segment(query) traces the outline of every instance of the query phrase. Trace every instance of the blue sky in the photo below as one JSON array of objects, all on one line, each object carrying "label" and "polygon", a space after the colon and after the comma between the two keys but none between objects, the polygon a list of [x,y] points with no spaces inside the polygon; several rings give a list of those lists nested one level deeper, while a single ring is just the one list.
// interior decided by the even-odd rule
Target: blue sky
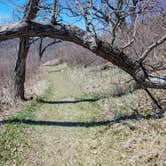
[{"label": "blue sky", "polygon": [[13,12],[12,7],[11,9],[8,5],[4,4],[0,4],[0,23],[4,23],[7,22],[12,19],[12,14]]},{"label": "blue sky", "polygon": [[[15,17],[14,16],[14,12],[17,5],[18,5],[22,6],[20,5],[26,4],[24,3],[28,0],[0,0],[0,24],[8,23],[13,21],[17,18]],[[84,29],[85,28],[84,23],[84,21],[83,20],[77,21],[76,22],[76,18],[72,18],[67,16],[68,15],[63,14],[62,17],[64,23],[68,24],[72,24]],[[22,17],[22,13],[24,12],[20,12],[19,18],[20,17]]]},{"label": "blue sky", "polygon": [[25,3],[25,0],[0,0],[0,24],[1,24],[13,21],[14,17],[14,10],[16,6],[17,5],[21,5]]}]

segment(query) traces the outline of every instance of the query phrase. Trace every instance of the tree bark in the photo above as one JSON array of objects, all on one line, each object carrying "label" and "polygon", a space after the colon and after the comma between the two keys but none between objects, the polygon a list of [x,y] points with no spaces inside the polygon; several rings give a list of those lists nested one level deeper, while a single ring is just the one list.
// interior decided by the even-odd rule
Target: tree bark
[{"label": "tree bark", "polygon": [[15,72],[15,97],[17,98],[21,98],[19,99],[25,100],[24,91],[25,76],[26,68],[26,61],[28,53],[29,47],[29,37],[21,37],[19,43],[19,47],[18,58],[16,63]]},{"label": "tree bark", "polygon": [[[39,22],[31,21],[27,22],[23,21],[20,22],[17,22],[2,26],[0,26],[0,41],[11,39],[19,37],[23,37],[27,36],[27,35],[31,37],[40,36],[47,37],[64,40],[73,42],[86,48],[90,50],[96,54],[97,55],[109,61],[123,70],[130,74],[138,84],[139,88],[145,89],[146,88],[166,89],[166,76],[157,76],[147,75],[141,67],[139,63],[134,60],[124,53],[121,49],[115,48],[109,43],[105,41],[98,39],[96,40],[96,36],[88,32],[81,30],[80,28],[68,25],[59,24],[54,26],[52,25]],[[163,42],[166,40],[166,37],[164,37]]]},{"label": "tree bark", "polygon": [[39,46],[39,62],[41,65],[41,62],[43,54],[42,48],[43,46],[43,38],[41,36]]},{"label": "tree bark", "polygon": [[[17,60],[15,70],[15,97],[20,99],[25,100],[24,91],[25,76],[26,72],[26,61],[30,44],[29,43],[29,37],[27,36],[23,37],[21,36],[19,43],[18,59]],[[31,20],[35,18],[38,10],[39,0],[29,0],[26,6],[24,14],[23,20],[25,20],[25,22],[29,22]]]}]

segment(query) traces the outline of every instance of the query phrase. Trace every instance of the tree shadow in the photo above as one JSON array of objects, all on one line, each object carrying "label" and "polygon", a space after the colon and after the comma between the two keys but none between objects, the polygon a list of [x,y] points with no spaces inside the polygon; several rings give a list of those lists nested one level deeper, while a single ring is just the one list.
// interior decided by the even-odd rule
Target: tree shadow
[{"label": "tree shadow", "polygon": [[127,115],[120,117],[116,119],[103,121],[93,121],[87,122],[89,121],[83,122],[74,122],[66,121],[68,122],[51,121],[44,121],[40,120],[40,121],[29,119],[17,119],[19,118],[3,120],[0,121],[0,125],[9,124],[23,124],[32,125],[49,126],[66,127],[89,127],[106,126],[110,126],[117,123],[121,123],[128,120],[136,120],[147,119],[145,120],[153,119],[157,119],[154,117],[155,116],[150,114],[146,115],[137,115],[133,114],[131,115]]},{"label": "tree shadow", "polygon": [[107,94],[97,95],[97,93],[94,97],[88,98],[78,98],[74,100],[64,100],[56,101],[46,100],[41,98],[37,99],[37,102],[45,104],[56,104],[54,105],[58,104],[56,105],[63,104],[70,104],[85,103],[91,103],[96,102],[100,100],[105,99],[112,97],[120,97],[126,94],[124,93],[125,94],[121,93],[123,94],[119,94],[105,93]]},{"label": "tree shadow", "polygon": [[56,101],[50,101],[42,99],[40,99],[36,100],[40,103],[47,104],[56,104],[54,105],[58,104],[56,105],[63,104],[70,104],[85,103],[92,103],[102,99],[105,99],[107,97],[103,96],[98,96],[100,97],[88,98],[84,98],[72,100],[68,100]]}]

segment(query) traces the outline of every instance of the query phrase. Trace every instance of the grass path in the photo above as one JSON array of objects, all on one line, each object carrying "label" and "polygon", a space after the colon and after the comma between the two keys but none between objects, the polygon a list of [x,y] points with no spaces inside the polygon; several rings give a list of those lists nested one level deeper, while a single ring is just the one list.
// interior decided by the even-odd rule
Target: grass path
[{"label": "grass path", "polygon": [[[123,166],[142,166],[140,165],[150,166],[161,163],[162,159],[158,157],[161,150],[159,147],[164,147],[165,143],[164,135],[161,133],[157,138],[158,132],[153,126],[162,125],[158,128],[162,131],[165,125],[161,120],[151,120],[148,122],[147,120],[133,121],[136,129],[132,130],[124,124],[115,124],[109,126],[106,117],[103,115],[97,102],[90,97],[83,93],[81,85],[82,83],[71,79],[70,72],[68,68],[61,70],[57,67],[51,66],[52,67],[44,66],[44,78],[49,82],[49,88],[46,93],[39,102],[35,102],[26,107],[26,108],[16,115],[16,117],[6,121],[0,130],[0,166],[47,166]],[[146,127],[141,127],[143,123]]]},{"label": "grass path", "polygon": [[31,122],[33,128],[33,132],[32,134],[35,139],[31,139],[34,151],[29,159],[25,161],[25,165],[48,165],[52,166],[54,165],[58,166],[63,165],[95,165],[100,162],[98,159],[97,150],[100,138],[96,135],[102,126],[92,127],[88,126],[100,124],[100,121],[104,121],[103,116],[100,112],[96,104],[92,102],[88,102],[85,95],[81,91],[80,83],[72,81],[66,69],[61,72],[54,71],[55,69],[47,67],[47,78],[51,86],[50,92],[52,94],[41,102],[45,103],[41,108],[34,113],[33,123]]}]

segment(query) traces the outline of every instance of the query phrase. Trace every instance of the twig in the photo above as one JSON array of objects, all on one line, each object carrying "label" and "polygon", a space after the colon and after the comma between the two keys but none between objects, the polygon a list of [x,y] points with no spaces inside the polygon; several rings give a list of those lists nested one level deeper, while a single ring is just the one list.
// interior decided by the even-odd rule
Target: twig
[{"label": "twig", "polygon": [[133,33],[132,38],[129,42],[122,47],[122,49],[124,49],[130,46],[135,40],[135,38],[137,30],[137,25],[138,15],[137,15],[135,20]]},{"label": "twig", "polygon": [[138,61],[138,63],[142,63],[153,49],[155,48],[166,41],[166,34],[164,35],[157,41],[149,46],[144,52]]}]

